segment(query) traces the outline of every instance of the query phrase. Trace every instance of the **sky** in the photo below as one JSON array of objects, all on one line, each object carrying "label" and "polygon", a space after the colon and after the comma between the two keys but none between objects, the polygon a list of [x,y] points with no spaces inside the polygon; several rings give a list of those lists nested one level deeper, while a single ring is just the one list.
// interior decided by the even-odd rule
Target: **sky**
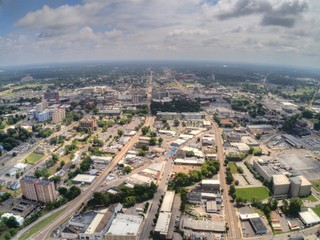
[{"label": "sky", "polygon": [[0,0],[0,66],[10,66],[14,65],[87,61],[152,60],[207,60],[296,66],[320,68],[320,0],[314,0],[64,0]]}]

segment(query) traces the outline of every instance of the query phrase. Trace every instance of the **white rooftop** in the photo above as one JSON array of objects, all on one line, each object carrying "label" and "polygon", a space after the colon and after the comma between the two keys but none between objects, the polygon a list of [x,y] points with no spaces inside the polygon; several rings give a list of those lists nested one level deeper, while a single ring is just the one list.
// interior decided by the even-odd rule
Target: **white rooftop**
[{"label": "white rooftop", "polygon": [[170,221],[171,217],[171,213],[165,212],[160,212],[159,215],[157,223],[155,227],[154,231],[159,232],[165,234],[167,234],[169,229]]},{"label": "white rooftop", "polygon": [[128,236],[134,236],[138,235],[139,230],[143,220],[144,219],[140,216],[124,214],[119,213],[115,219],[113,221],[106,235]]},{"label": "white rooftop", "polygon": [[78,174],[73,180],[73,181],[78,182],[91,183],[95,180],[96,176],[91,175],[87,174]]},{"label": "white rooftop", "polygon": [[307,211],[299,212],[299,214],[301,218],[306,225],[313,225],[319,223],[320,223],[320,219],[318,215],[310,208],[308,208]]},{"label": "white rooftop", "polygon": [[162,204],[160,210],[160,212],[171,212],[174,199],[175,195],[175,192],[173,191],[167,191],[164,196]]},{"label": "white rooftop", "polygon": [[272,176],[274,185],[290,185],[290,181],[289,180],[285,175],[280,174],[278,175],[274,175]]}]

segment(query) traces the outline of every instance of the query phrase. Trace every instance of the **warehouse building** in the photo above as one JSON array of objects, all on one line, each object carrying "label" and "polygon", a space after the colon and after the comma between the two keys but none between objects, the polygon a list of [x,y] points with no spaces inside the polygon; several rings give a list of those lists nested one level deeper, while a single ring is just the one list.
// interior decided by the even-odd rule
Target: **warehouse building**
[{"label": "warehouse building", "polygon": [[272,176],[273,182],[273,196],[276,197],[285,197],[288,195],[290,187],[290,182],[288,178],[284,175],[278,174],[280,175],[274,175]]},{"label": "warehouse building", "polygon": [[73,180],[74,183],[77,184],[86,184],[90,185],[95,179],[97,177],[87,174],[78,174]]},{"label": "warehouse building", "polygon": [[141,225],[142,227],[143,218],[140,216],[131,215],[125,214],[121,214],[121,213],[117,215],[117,216],[113,221],[109,229],[105,235],[105,240],[138,240],[140,235]]},{"label": "warehouse building", "polygon": [[311,189],[312,185],[305,177],[301,176],[297,176],[295,177],[291,177],[290,180],[291,183],[290,188],[290,196],[293,197],[303,197],[307,196],[311,194]]},{"label": "warehouse building", "polygon": [[265,225],[260,217],[256,218],[250,218],[249,221],[256,235],[260,235],[265,234],[267,233],[267,229]]},{"label": "warehouse building", "polygon": [[154,232],[155,236],[156,236],[160,239],[166,239],[167,234],[168,234],[170,223],[171,217],[171,213],[169,212],[160,212],[159,215],[156,226],[155,227]]},{"label": "warehouse building", "polygon": [[182,223],[183,228],[192,230],[194,231],[207,232],[224,233],[225,231],[225,223],[223,222],[213,221],[195,220],[187,218],[186,217],[183,221],[183,225]]},{"label": "warehouse building", "polygon": [[307,208],[307,210],[300,212],[299,211],[299,216],[302,222],[308,227],[313,226],[320,223],[320,219],[318,215],[310,208]]},{"label": "warehouse building", "polygon": [[172,210],[173,203],[175,195],[175,192],[173,191],[167,191],[164,196],[162,204],[160,210],[160,212],[171,212]]}]

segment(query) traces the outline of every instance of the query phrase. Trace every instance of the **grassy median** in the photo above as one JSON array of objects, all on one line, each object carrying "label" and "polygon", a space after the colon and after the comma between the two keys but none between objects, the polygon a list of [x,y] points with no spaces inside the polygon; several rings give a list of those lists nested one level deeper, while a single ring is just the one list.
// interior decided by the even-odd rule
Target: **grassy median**
[{"label": "grassy median", "polygon": [[26,240],[30,237],[44,228],[55,219],[64,211],[65,211],[65,208],[62,209],[58,211],[46,218],[41,221],[37,224],[30,228],[24,235],[19,238],[19,240]]}]

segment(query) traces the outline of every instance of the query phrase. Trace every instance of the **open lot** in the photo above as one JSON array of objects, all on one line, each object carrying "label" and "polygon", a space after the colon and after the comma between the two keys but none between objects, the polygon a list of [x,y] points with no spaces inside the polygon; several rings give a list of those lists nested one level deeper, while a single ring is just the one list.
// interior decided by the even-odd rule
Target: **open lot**
[{"label": "open lot", "polygon": [[30,154],[25,158],[25,162],[26,162],[33,165],[37,163],[39,161],[44,157],[44,155],[36,153],[32,153]]},{"label": "open lot", "polygon": [[245,200],[250,201],[254,198],[255,198],[258,200],[263,200],[269,197],[269,190],[265,187],[255,187],[251,188],[240,188],[236,189],[236,197],[240,197]]},{"label": "open lot", "polygon": [[173,172],[178,173],[178,172],[187,173],[191,170],[201,170],[201,167],[199,166],[195,166],[179,165],[174,165],[173,170]]}]

